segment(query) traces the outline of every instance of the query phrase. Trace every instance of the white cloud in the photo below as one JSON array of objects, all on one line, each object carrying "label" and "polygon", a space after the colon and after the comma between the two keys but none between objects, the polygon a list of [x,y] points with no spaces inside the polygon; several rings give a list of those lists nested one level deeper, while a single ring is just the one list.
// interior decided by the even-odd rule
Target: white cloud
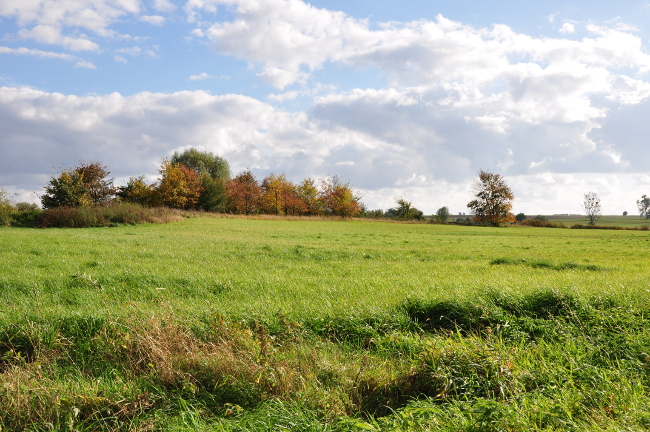
[{"label": "white cloud", "polygon": [[[52,173],[52,166],[73,166],[79,159],[104,161],[118,179],[145,173],[155,176],[160,159],[188,146],[217,153],[229,160],[234,172],[249,166],[260,176],[270,172],[286,172],[291,179],[338,174],[361,190],[369,207],[392,206],[392,196],[404,196],[429,213],[446,204],[460,211],[470,198],[466,191],[479,168],[496,170],[510,178],[522,212],[572,212],[567,205],[580,200],[581,193],[599,186],[597,191],[613,203],[639,194],[631,182],[642,183],[650,158],[644,150],[646,141],[627,137],[616,128],[616,117],[597,130],[582,122],[562,122],[563,115],[537,125],[527,117],[525,105],[515,107],[506,132],[495,131],[478,122],[463,119],[481,117],[477,106],[463,102],[465,89],[439,85],[398,90],[356,90],[341,94],[331,93],[318,97],[313,108],[303,113],[288,113],[249,97],[237,95],[215,96],[203,91],[169,93],[140,93],[126,97],[116,93],[99,96],[70,96],[24,88],[0,88],[0,150],[12,157],[0,159],[0,183],[27,190],[39,190]],[[646,101],[624,105],[620,120],[636,122],[638,117],[647,116]],[[482,113],[497,117],[488,104]],[[608,139],[611,132],[618,140]]]},{"label": "white cloud", "polygon": [[197,75],[191,75],[189,78],[190,81],[202,80],[212,78],[211,76],[204,72]]},{"label": "white cloud", "polygon": [[162,26],[164,23],[166,19],[163,17],[158,15],[154,15],[152,16],[141,16],[138,20],[157,26]]},{"label": "white cloud", "polygon": [[556,13],[549,14],[546,18],[548,19],[549,23],[553,23],[555,21],[555,17],[560,14],[558,13],[560,12],[556,12]]},{"label": "white cloud", "polygon": [[559,32],[563,34],[571,34],[575,33],[575,25],[571,23],[565,22],[560,29]]},{"label": "white cloud", "polygon": [[86,30],[102,37],[114,37],[119,36],[109,27],[119,19],[127,15],[136,15],[140,13],[140,0],[68,0],[62,1],[40,0],[25,1],[19,0],[5,0],[0,3],[0,17],[14,18],[20,28],[17,36],[27,39],[33,39],[39,42],[48,44],[59,45],[74,51],[99,51],[99,45],[80,31]]},{"label": "white cloud", "polygon": [[138,56],[141,54],[142,50],[141,48],[137,46],[132,46],[134,47],[116,49],[116,52],[132,56]]},{"label": "white cloud", "polygon": [[154,0],[154,9],[160,12],[171,12],[175,10],[177,6],[173,4],[167,0]]},{"label": "white cloud", "polygon": [[92,69],[96,69],[96,67],[92,62],[86,61],[79,61],[75,64],[75,68],[81,68]]},{"label": "white cloud", "polygon": [[78,60],[78,57],[69,54],[52,52],[33,49],[23,47],[17,48],[12,48],[4,46],[0,46],[0,54],[5,54],[26,55],[33,56],[41,58],[54,58],[63,60],[72,61]]},{"label": "white cloud", "polygon": [[114,56],[114,61],[117,62],[125,64],[129,63],[128,62],[124,57],[117,55]]},{"label": "white cloud", "polygon": [[[209,3],[199,0],[186,3],[186,9],[193,11],[214,7],[220,3],[234,8],[235,18],[231,21],[215,23],[207,29],[197,29],[194,34],[215,42],[220,53],[244,59],[260,66],[259,77],[281,89],[293,83],[306,81],[312,72],[328,62],[347,64],[355,67],[378,68],[389,76],[393,85],[405,86],[449,82],[456,82],[476,87],[489,86],[499,79],[508,79],[523,69],[551,66],[560,69],[569,69],[574,66],[586,67],[596,75],[600,74],[598,67],[631,67],[643,72],[650,69],[650,56],[643,51],[640,38],[622,31],[591,25],[586,28],[596,36],[578,41],[564,39],[536,38],[514,32],[506,25],[496,25],[491,29],[477,29],[447,19],[439,15],[435,21],[420,20],[407,23],[386,23],[378,30],[371,30],[366,21],[355,19],[341,12],[319,9],[298,0],[240,0],[214,0]],[[564,30],[568,32],[573,24],[565,23]]]}]

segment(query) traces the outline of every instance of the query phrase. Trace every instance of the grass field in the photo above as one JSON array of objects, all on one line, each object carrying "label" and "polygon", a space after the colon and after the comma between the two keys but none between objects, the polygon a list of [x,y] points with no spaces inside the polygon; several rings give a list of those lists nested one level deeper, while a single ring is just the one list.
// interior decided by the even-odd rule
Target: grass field
[{"label": "grass field", "polygon": [[82,229],[0,228],[0,407],[1,430],[504,430],[637,430],[650,428],[650,233],[646,231],[563,230],[539,228],[496,228],[358,221],[306,221],[199,218],[171,224]]},{"label": "grass field", "polygon": [[[638,214],[636,215],[633,214],[625,216],[619,215],[615,216],[611,215],[605,215],[601,217],[596,221],[596,225],[614,226],[635,227],[650,226],[650,220],[640,218]],[[587,217],[583,215],[553,215],[551,216],[547,216],[548,220],[558,221],[566,223],[568,225],[572,225],[578,223],[585,225],[589,223],[589,221]]]}]

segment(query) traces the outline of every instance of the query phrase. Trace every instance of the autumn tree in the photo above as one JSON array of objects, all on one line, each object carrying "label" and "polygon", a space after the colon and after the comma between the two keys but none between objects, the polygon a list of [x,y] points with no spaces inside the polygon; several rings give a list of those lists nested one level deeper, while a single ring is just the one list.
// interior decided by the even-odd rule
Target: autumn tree
[{"label": "autumn tree", "polygon": [[144,206],[150,206],[155,204],[155,184],[151,184],[146,181],[144,175],[137,177],[130,177],[126,185],[118,187],[117,195],[121,201],[138,204]]},{"label": "autumn tree", "polygon": [[300,184],[296,186],[296,196],[302,203],[303,208],[304,206],[303,214],[312,215],[318,215],[323,212],[322,203],[319,199],[319,195],[320,193],[317,186],[316,181],[310,178],[306,178]]},{"label": "autumn tree", "polygon": [[108,205],[113,201],[116,191],[113,183],[114,179],[108,177],[110,173],[107,167],[98,162],[80,162],[79,167],[64,169],[58,177],[53,177],[45,188],[45,194],[41,196],[41,201],[44,208],[67,207],[78,207],[94,205]]},{"label": "autumn tree", "polygon": [[277,175],[272,173],[263,179],[261,186],[262,190],[261,205],[261,209],[264,213],[271,214],[281,215],[286,213],[286,202],[292,193],[293,191],[293,186],[286,178],[285,174]]},{"label": "autumn tree", "polygon": [[107,205],[113,202],[117,190],[114,184],[114,178],[109,178],[109,174],[108,167],[98,162],[80,162],[80,165],[73,170],[80,175],[83,187],[92,205]]},{"label": "autumn tree", "polygon": [[514,222],[515,220],[514,216],[511,212],[514,196],[506,181],[501,175],[482,170],[478,172],[480,178],[473,183],[473,190],[475,198],[466,205],[474,212],[473,220],[478,222],[487,223],[497,226],[503,223]]},{"label": "autumn tree", "polygon": [[258,181],[250,170],[245,170],[230,180],[226,184],[226,193],[228,201],[228,207],[231,212],[241,214],[252,214],[258,211],[261,203],[262,189]]},{"label": "autumn tree", "polygon": [[321,180],[319,194],[319,199],[322,204],[325,213],[338,216],[345,218],[357,215],[361,211],[359,206],[360,198],[348,182],[344,183],[336,176],[330,176]]},{"label": "autumn tree", "polygon": [[92,201],[88,195],[84,185],[82,174],[78,173],[73,169],[67,169],[62,171],[58,177],[53,177],[45,188],[45,193],[40,197],[43,209],[49,209],[59,207],[79,207],[91,205]]},{"label": "autumn tree", "polygon": [[12,200],[10,198],[10,194],[4,189],[0,187],[0,226],[5,225],[9,225],[10,223],[11,217],[10,217],[13,210]]},{"label": "autumn tree", "polygon": [[159,170],[160,176],[159,181],[154,190],[154,201],[156,204],[174,208],[188,209],[196,204],[203,189],[201,182],[198,175],[195,171],[183,164],[177,163],[164,159]]},{"label": "autumn tree", "polygon": [[582,206],[589,220],[589,225],[595,225],[595,221],[600,218],[601,212],[601,202],[599,196],[594,192],[589,192],[584,194],[584,198]]},{"label": "autumn tree", "polygon": [[190,148],[181,153],[175,152],[171,159],[171,163],[179,163],[184,165],[195,171],[199,176],[201,184],[203,188],[198,200],[198,207],[206,211],[225,211],[227,207],[227,199],[225,186],[231,175],[228,162],[224,159],[210,152],[205,152]]},{"label": "autumn tree", "polygon": [[640,213],[640,218],[650,219],[650,197],[646,196],[647,195],[642,195],[641,199],[636,201],[637,206]]}]

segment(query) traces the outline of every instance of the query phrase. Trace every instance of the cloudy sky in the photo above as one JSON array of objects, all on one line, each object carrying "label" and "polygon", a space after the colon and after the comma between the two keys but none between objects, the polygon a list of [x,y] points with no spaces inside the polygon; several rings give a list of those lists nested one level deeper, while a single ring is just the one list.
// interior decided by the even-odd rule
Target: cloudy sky
[{"label": "cloudy sky", "polygon": [[0,0],[0,186],[19,194],[18,200],[36,201],[52,174],[83,160],[104,162],[118,181],[146,173],[154,180],[162,158],[191,146],[226,157],[235,173],[249,166],[259,177],[284,171],[291,180],[335,174],[352,182],[370,209],[393,207],[395,197],[404,197],[429,214],[445,204],[455,213],[467,210],[471,184],[480,168],[505,175],[516,196],[514,210],[529,214],[580,213],[583,194],[592,190],[601,196],[605,214],[636,213],[635,201],[650,191],[650,1],[540,1],[428,0],[320,0],[309,3],[293,0]]}]

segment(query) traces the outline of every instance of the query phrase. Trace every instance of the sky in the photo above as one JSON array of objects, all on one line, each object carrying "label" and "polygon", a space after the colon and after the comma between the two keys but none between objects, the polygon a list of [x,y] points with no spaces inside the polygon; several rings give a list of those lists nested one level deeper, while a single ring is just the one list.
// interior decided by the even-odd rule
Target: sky
[{"label": "sky", "polygon": [[270,173],[285,173],[291,181],[335,175],[351,183],[369,209],[395,207],[395,198],[404,197],[428,215],[444,205],[454,214],[465,211],[479,169],[503,174],[515,194],[513,212],[531,214],[580,214],[584,194],[593,191],[601,197],[603,214],[637,213],[635,201],[650,190],[650,1],[556,1],[410,0],[301,1],[291,0],[0,0],[0,186],[15,194],[15,200],[35,202],[52,176],[82,161],[99,161],[107,165],[118,184],[143,174],[154,181],[162,159],[191,147],[217,154],[228,161],[234,174],[249,168],[261,179]]}]

